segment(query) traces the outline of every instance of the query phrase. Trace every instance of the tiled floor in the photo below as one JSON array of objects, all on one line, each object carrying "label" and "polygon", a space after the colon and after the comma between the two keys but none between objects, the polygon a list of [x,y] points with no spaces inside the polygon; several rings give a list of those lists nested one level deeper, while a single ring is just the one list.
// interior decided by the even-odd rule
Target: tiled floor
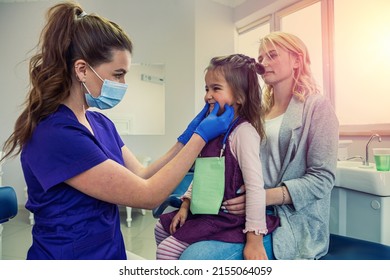
[{"label": "tiled floor", "polygon": [[[154,227],[157,220],[152,216],[152,212],[147,210],[144,216],[141,214],[141,210],[137,209],[133,209],[132,214],[132,219],[133,217],[131,228],[128,228],[126,224],[126,213],[125,208],[120,208],[121,218],[121,227],[126,247],[126,250],[130,251],[146,259],[154,260],[155,256],[156,246],[154,236]],[[31,244],[31,231],[32,227],[29,220],[29,212],[25,209],[19,209],[17,216],[8,222],[3,224],[2,252],[3,250],[2,259],[7,260],[25,260],[27,252]]]}]

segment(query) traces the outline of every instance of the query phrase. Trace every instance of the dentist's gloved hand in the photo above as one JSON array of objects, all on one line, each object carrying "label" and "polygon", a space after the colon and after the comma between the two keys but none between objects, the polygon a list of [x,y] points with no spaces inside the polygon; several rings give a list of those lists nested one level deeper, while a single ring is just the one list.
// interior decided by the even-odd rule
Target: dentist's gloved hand
[{"label": "dentist's gloved hand", "polygon": [[209,105],[207,102],[204,107],[200,113],[191,121],[187,128],[177,139],[179,142],[185,145],[189,140],[192,136],[195,130],[201,122],[205,117],[209,109]]},{"label": "dentist's gloved hand", "polygon": [[233,107],[226,104],[224,105],[225,110],[224,113],[219,116],[217,116],[218,111],[220,107],[219,103],[215,103],[215,106],[213,110],[198,126],[194,132],[203,138],[206,143],[214,138],[226,132],[228,128],[234,117],[234,111]]}]

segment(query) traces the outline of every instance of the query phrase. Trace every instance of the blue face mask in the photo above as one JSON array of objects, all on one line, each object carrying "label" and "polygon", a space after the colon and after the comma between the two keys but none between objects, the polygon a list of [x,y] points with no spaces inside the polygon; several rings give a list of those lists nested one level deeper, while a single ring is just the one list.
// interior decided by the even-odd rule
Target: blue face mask
[{"label": "blue face mask", "polygon": [[118,104],[123,98],[126,92],[128,85],[126,84],[116,82],[108,80],[107,79],[103,80],[96,72],[92,67],[90,67],[95,74],[103,81],[103,83],[100,96],[96,97],[96,98],[91,95],[90,92],[84,83],[81,84],[86,88],[87,92],[85,95],[88,106],[98,108],[103,110],[112,108]]}]

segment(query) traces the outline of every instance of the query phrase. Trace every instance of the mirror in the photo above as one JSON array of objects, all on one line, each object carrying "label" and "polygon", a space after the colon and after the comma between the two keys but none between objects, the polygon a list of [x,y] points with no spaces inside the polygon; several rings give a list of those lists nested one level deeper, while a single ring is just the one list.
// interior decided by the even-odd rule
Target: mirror
[{"label": "mirror", "polygon": [[120,135],[161,135],[165,134],[165,85],[164,72],[165,66],[162,64],[132,64],[130,70],[125,77],[128,88],[123,100],[113,109],[101,111],[113,121]]}]

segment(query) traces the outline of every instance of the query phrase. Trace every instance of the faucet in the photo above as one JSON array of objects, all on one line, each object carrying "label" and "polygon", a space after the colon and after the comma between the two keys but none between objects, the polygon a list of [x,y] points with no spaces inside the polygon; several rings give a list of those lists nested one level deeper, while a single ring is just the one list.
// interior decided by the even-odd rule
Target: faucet
[{"label": "faucet", "polygon": [[347,161],[357,159],[361,159],[363,165],[365,165],[365,159],[361,156],[355,156],[351,157],[344,159]]},{"label": "faucet", "polygon": [[366,145],[366,155],[364,163],[364,165],[369,166],[368,153],[368,148],[370,143],[374,138],[378,138],[378,142],[381,142],[381,138],[379,134],[372,134],[370,138]]}]

